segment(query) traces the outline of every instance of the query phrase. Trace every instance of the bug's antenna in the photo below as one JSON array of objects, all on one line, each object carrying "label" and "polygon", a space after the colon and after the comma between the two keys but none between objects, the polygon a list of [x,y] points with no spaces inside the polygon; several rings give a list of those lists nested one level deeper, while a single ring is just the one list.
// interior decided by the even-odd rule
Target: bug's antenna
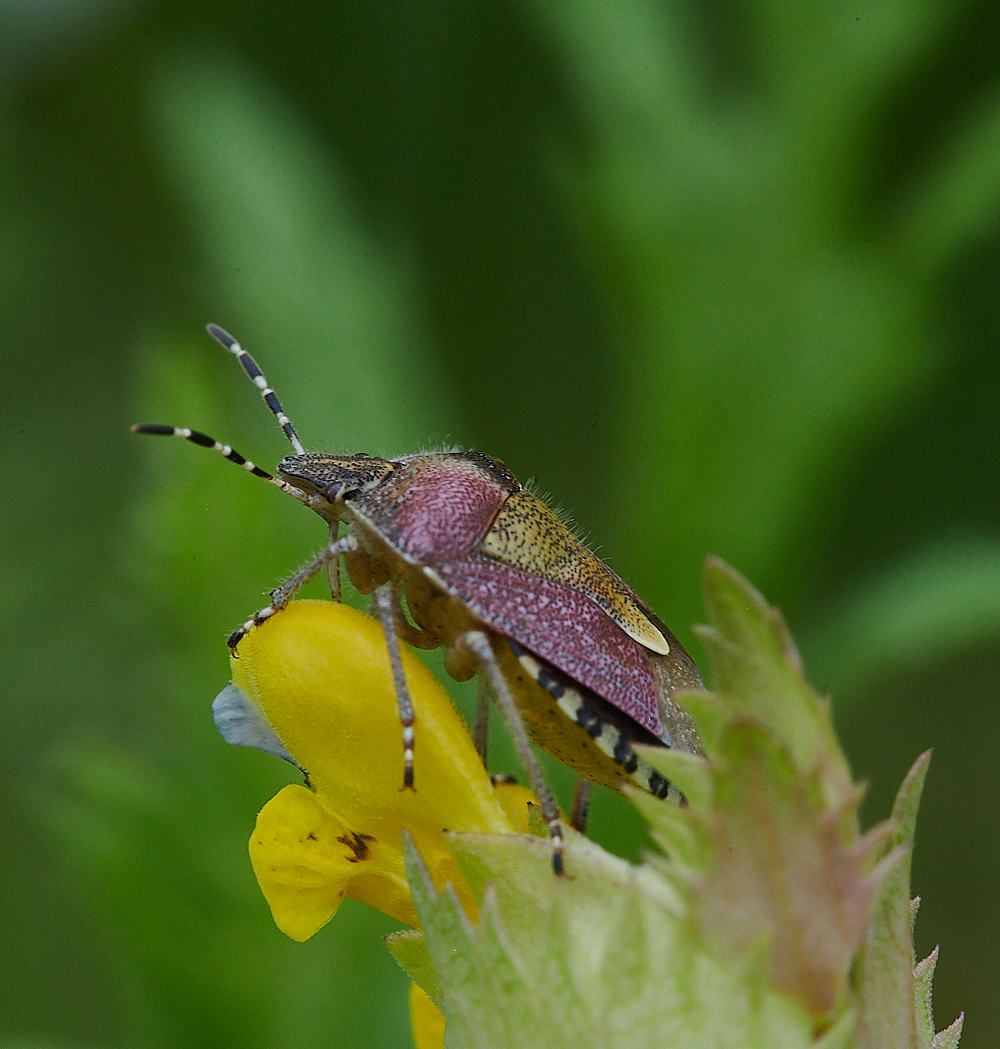
[{"label": "bug's antenna", "polygon": [[207,330],[211,336],[225,348],[235,355],[244,370],[260,391],[263,399],[275,417],[297,454],[302,454],[304,449],[290,421],[283,411],[277,398],[253,357],[246,352],[237,341],[222,328],[214,324],[207,324]]},{"label": "bug's antenna", "polygon": [[177,436],[203,447],[212,449],[220,453],[226,458],[250,473],[263,479],[303,502],[308,502],[308,497],[304,491],[269,473],[248,460],[230,446],[222,444],[211,437],[199,431],[159,424],[138,424],[131,428],[133,433],[167,436]]}]

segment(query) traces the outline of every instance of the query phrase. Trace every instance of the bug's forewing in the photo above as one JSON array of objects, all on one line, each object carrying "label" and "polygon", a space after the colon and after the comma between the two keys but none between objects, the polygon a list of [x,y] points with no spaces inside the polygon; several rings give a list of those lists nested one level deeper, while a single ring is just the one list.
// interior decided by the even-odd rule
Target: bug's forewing
[{"label": "bug's forewing", "polygon": [[615,706],[657,737],[662,734],[655,676],[643,648],[620,629],[594,600],[573,588],[543,579],[482,554],[475,554],[437,564],[432,571],[443,587],[461,600],[484,624],[509,637]]},{"label": "bug's forewing", "polygon": [[648,651],[647,656],[655,681],[660,716],[664,731],[661,737],[671,745],[689,753],[704,754],[698,731],[691,717],[673,696],[677,691],[704,691],[705,683],[695,663],[673,635],[664,625],[653,617],[669,641],[670,654],[663,656]]},{"label": "bug's forewing", "polygon": [[[699,754],[702,750],[697,731],[687,712],[673,699],[675,691],[704,689],[704,683],[692,659],[664,624],[638,599],[632,590],[576,537],[549,507],[526,489],[509,496],[478,548],[492,563],[494,586],[485,588],[471,577],[484,569],[468,565],[466,584],[477,587],[481,615],[493,614],[506,625],[498,627],[614,705],[670,745]],[[518,573],[510,581],[520,586],[524,604],[545,604],[545,622],[528,630],[497,562]],[[595,605],[603,615],[592,612]]]},{"label": "bug's forewing", "polygon": [[548,506],[528,490],[520,490],[506,500],[479,546],[481,551],[505,563],[547,580],[570,587],[586,595],[603,609],[621,630],[648,650],[665,655],[669,653],[669,643],[628,586],[572,533],[565,523]]}]

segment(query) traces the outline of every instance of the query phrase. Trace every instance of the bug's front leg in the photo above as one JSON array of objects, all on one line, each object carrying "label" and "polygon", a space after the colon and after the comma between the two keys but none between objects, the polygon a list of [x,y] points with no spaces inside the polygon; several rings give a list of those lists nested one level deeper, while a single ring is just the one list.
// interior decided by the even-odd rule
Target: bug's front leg
[{"label": "bug's front leg", "polygon": [[285,608],[296,592],[310,579],[332,561],[336,561],[341,555],[356,551],[360,545],[353,535],[347,535],[338,539],[331,539],[326,548],[296,572],[283,584],[271,591],[271,603],[248,620],[229,636],[227,643],[233,655],[237,655],[237,647],[244,636],[278,612]]},{"label": "bug's front leg", "polygon": [[[336,557],[328,562],[328,576],[330,585],[331,597],[334,603],[341,603],[342,597],[340,566],[341,558]],[[340,522],[338,518],[331,526],[329,538],[329,544],[335,543],[338,539]]]},{"label": "bug's front leg", "polygon": [[562,825],[559,810],[532,749],[524,722],[486,634],[476,629],[462,634],[457,643],[471,654],[486,677],[492,692],[507,722],[522,764],[529,777],[532,789],[538,799],[552,844],[552,867],[557,876],[565,875],[563,852],[564,846]]}]

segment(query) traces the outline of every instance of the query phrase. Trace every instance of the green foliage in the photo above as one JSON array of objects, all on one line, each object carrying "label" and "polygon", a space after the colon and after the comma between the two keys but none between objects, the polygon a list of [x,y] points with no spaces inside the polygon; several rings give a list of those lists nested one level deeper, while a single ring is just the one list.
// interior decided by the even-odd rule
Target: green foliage
[{"label": "green foliage", "polygon": [[454,848],[480,898],[479,923],[469,921],[453,891],[437,892],[417,852],[410,847],[407,869],[423,931],[388,938],[393,956],[434,998],[446,1016],[448,1048],[689,1046],[847,1049],[938,1049],[957,1044],[962,1020],[935,1036],[930,983],[937,954],[915,966],[909,886],[910,860],[917,810],[930,754],[919,759],[900,790],[891,820],[861,836],[855,816],[858,795],[829,722],[827,706],[810,690],[782,620],[746,582],[719,562],[708,562],[705,578],[711,628],[705,630],[714,693],[692,708],[705,732],[706,759],[647,750],[647,758],[690,793],[687,807],[674,807],[635,790],[634,797],[664,853],[634,867],[575,835],[567,846],[567,879],[553,877],[549,844],[539,839],[454,835]]},{"label": "green foliage", "polygon": [[[687,643],[699,610],[698,567],[709,550],[736,564],[786,608],[818,685],[831,690],[853,766],[871,779],[870,804],[886,809],[905,756],[938,746],[915,882],[925,897],[922,935],[949,945],[937,997],[973,1016],[964,1045],[993,1044],[1000,1019],[995,983],[1000,841],[990,785],[1000,773],[996,704],[1000,615],[997,240],[998,6],[928,0],[814,3],[791,0],[571,0],[298,5],[74,2],[0,4],[0,308],[2,625],[7,656],[0,713],[0,926],[0,1031],[29,1045],[319,1049],[363,1040],[374,1049],[406,1043],[402,977],[372,939],[387,923],[350,906],[317,942],[293,949],[274,932],[244,856],[253,814],[280,785],[285,771],[224,747],[209,722],[208,703],[226,679],[224,636],[323,540],[315,520],[206,452],[129,436],[134,421],[178,422],[209,431],[270,468],[285,447],[235,366],[201,332],[209,319],[228,325],[258,357],[308,445],[393,452],[446,441],[487,450],[564,502],[616,568]],[[639,814],[616,796],[595,793],[593,832],[612,851],[636,859],[647,840]],[[671,863],[699,871],[704,840],[684,823]],[[688,796],[709,796],[712,777],[689,768]],[[518,771],[498,739],[496,770]]]},{"label": "green foliage", "polygon": [[886,878],[878,894],[873,915],[866,932],[859,955],[857,971],[861,997],[860,1027],[868,1044],[887,1048],[918,1046],[923,1049],[934,1035],[930,992],[933,967],[925,967],[921,980],[915,981],[915,959],[912,944],[912,930],[916,915],[916,901],[911,902],[909,888],[910,863],[919,803],[930,758],[929,751],[915,763],[899,791],[893,813],[895,825],[884,843],[883,851],[891,846],[905,850]]}]

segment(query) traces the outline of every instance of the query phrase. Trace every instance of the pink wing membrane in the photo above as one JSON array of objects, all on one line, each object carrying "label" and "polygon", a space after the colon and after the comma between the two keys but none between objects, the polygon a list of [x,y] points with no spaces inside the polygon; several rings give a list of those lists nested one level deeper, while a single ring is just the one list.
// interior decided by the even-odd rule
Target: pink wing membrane
[{"label": "pink wing membrane", "polygon": [[663,736],[654,681],[642,647],[624,633],[592,599],[569,587],[545,580],[481,554],[472,554],[432,566],[451,591],[460,597],[485,624],[519,642],[524,647],[603,698],[658,737]]}]

